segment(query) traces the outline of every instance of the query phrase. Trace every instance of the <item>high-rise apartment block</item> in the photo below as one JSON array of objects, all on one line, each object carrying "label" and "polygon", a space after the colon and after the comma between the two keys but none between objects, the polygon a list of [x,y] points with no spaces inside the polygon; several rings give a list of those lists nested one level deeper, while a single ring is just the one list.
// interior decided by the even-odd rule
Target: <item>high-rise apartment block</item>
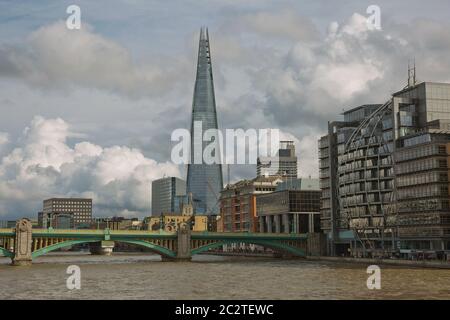
[{"label": "high-rise apartment block", "polygon": [[344,121],[329,122],[328,134],[319,140],[319,158],[320,180],[322,192],[321,207],[321,220],[322,228],[328,237],[328,249],[330,254],[344,254],[380,256],[406,254],[412,250],[422,250],[436,254],[450,249],[449,171],[450,165],[449,153],[450,133],[450,84],[425,82],[418,84],[411,83],[404,89],[393,94],[391,99],[384,104],[374,105],[364,105],[344,112]]}]

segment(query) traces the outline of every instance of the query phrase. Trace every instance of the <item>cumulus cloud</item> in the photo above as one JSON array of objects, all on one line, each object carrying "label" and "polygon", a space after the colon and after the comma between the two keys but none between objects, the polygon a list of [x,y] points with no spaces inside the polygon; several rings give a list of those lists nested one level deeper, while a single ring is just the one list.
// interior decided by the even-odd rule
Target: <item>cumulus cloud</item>
[{"label": "cumulus cloud", "polygon": [[[148,49],[156,49],[154,43],[141,41],[146,28],[125,22],[119,36],[114,28],[106,35],[89,27],[76,31],[66,30],[63,21],[41,27],[21,41],[0,44],[0,109],[5,116],[0,120],[1,131],[9,131],[9,142],[0,143],[1,173],[0,194],[26,200],[25,193],[30,193],[33,200],[46,197],[39,192],[90,196],[118,211],[142,213],[143,203],[149,208],[150,189],[143,182],[162,174],[164,163],[151,162],[151,158],[163,161],[170,156],[170,134],[173,129],[189,126],[198,32],[192,27],[182,32],[166,16],[170,27],[161,20],[160,31],[152,33],[165,56],[147,55]],[[339,16],[346,14],[349,18],[327,24],[337,16],[318,3],[324,17],[302,12],[305,5],[287,6],[281,2],[262,7],[259,5],[244,10],[225,8],[210,27],[211,44],[219,125],[223,128],[279,128],[295,141],[301,175],[317,176],[317,138],[326,131],[327,121],[337,119],[342,110],[365,103],[382,103],[405,85],[408,60],[415,56],[419,81],[450,81],[449,70],[450,33],[446,32],[449,26],[445,20],[413,19],[415,9],[383,11],[382,31],[368,31],[364,14],[349,14],[361,9],[360,4],[342,6]],[[67,139],[80,138],[60,116],[89,132],[92,141],[69,145]],[[35,119],[14,149],[14,127],[21,127],[39,112],[52,119]],[[255,167],[245,167],[232,171],[232,180],[255,176]],[[35,88],[70,88],[66,91],[54,90],[50,95]],[[142,167],[150,166],[156,170],[151,178]],[[24,213],[30,210],[30,202],[17,200],[14,205],[25,202]],[[204,11],[189,5],[196,14],[203,15]],[[132,59],[135,54],[148,57],[139,61]],[[127,34],[139,30],[141,37],[134,37]],[[120,35],[130,41],[121,46]],[[101,147],[106,146],[138,146],[141,151],[130,147]],[[46,134],[46,126],[53,128],[52,134]],[[133,169],[120,165],[130,161]],[[182,45],[175,50],[174,38]],[[402,12],[407,19],[397,19]],[[47,148],[42,148],[41,141],[46,141]],[[186,43],[176,37],[187,37]],[[36,200],[33,209],[41,205]],[[142,97],[139,101],[127,98]]]},{"label": "cumulus cloud", "polygon": [[164,70],[160,64],[135,63],[129,51],[121,45],[94,32],[93,28],[86,24],[79,30],[69,30],[62,20],[53,24],[42,27],[31,33],[24,42],[19,46],[6,45],[0,46],[0,75],[22,79],[31,85],[46,88],[56,88],[76,86],[106,90],[116,93],[136,97],[152,95],[156,93],[161,94],[174,91],[178,74],[186,69],[189,69],[189,64],[183,59],[172,59],[170,64],[166,64]]},{"label": "cumulus cloud", "polygon": [[152,181],[164,175],[176,176],[180,175],[178,167],[171,163],[159,163],[152,159],[146,158],[140,150],[123,146],[115,146],[104,148],[86,141],[77,143],[73,146],[69,145],[68,141],[73,135],[70,130],[71,126],[62,119],[48,119],[38,116],[31,121],[30,126],[25,129],[23,136],[13,150],[2,158],[0,165],[0,214],[11,216],[27,215],[31,216],[41,209],[43,199],[57,196],[80,197],[92,197],[94,202],[94,214],[138,215],[142,216],[150,214],[151,185]]},{"label": "cumulus cloud", "polygon": [[246,28],[254,32],[279,39],[281,38],[285,38],[298,41],[309,41],[314,39],[318,39],[320,34],[312,21],[290,10],[283,10],[279,12],[261,12],[246,14],[239,19],[244,28]]},{"label": "cumulus cloud", "polygon": [[9,134],[5,132],[0,132],[0,157],[4,151],[5,150],[7,145],[9,142]]},{"label": "cumulus cloud", "polygon": [[7,144],[9,141],[9,137],[8,133],[4,132],[0,132],[0,146]]},{"label": "cumulus cloud", "polygon": [[[391,93],[401,89],[406,84],[408,59],[416,58],[419,81],[449,81],[450,60],[444,57],[450,49],[450,35],[444,31],[449,28],[444,23],[425,19],[417,19],[401,24],[383,20],[383,31],[369,30],[367,26],[367,17],[356,12],[343,22],[331,22],[324,36],[316,35],[314,28],[303,28],[306,34],[295,36],[288,33],[283,36],[276,33],[293,22],[308,24],[308,20],[296,13],[276,12],[265,12],[256,14],[249,14],[236,18],[236,23],[229,24],[241,28],[241,34],[256,33],[259,39],[291,39],[289,44],[268,40],[263,44],[259,42],[240,40],[240,46],[234,45],[228,63],[234,59],[238,66],[234,72],[242,74],[234,79],[245,79],[244,87],[247,92],[224,101],[227,107],[224,111],[225,121],[231,122],[236,113],[231,110],[239,109],[243,115],[247,114],[251,117],[242,117],[234,121],[245,126],[270,124],[271,127],[279,127],[296,137],[297,152],[300,157],[300,174],[317,176],[317,140],[326,130],[327,121],[337,119],[342,111],[366,103],[382,103],[389,99]],[[246,60],[246,65],[243,69],[238,61]],[[272,48],[267,45],[267,41],[272,44]],[[266,25],[258,22],[267,21]]]},{"label": "cumulus cloud", "polygon": [[334,119],[342,110],[366,103],[384,103],[393,91],[400,90],[406,83],[406,73],[408,60],[415,56],[418,66],[420,81],[448,81],[448,73],[442,71],[450,68],[450,62],[442,56],[450,46],[450,37],[444,34],[442,23],[421,20],[413,22],[415,33],[407,32],[409,25],[386,25],[382,31],[368,30],[365,16],[355,13],[342,26],[337,22],[331,23],[325,37],[319,41],[302,41],[293,43],[287,54],[276,62],[256,72],[253,81],[254,86],[260,90],[266,92],[267,102],[264,107],[265,113],[274,117],[278,124],[287,126],[315,124],[324,128],[327,120]]},{"label": "cumulus cloud", "polygon": [[[274,115],[279,124],[288,125],[295,121],[306,124],[322,122],[333,117],[344,107],[349,107],[357,96],[369,93],[373,83],[384,78],[389,65],[382,61],[377,53],[381,49],[367,40],[370,37],[377,38],[381,36],[367,30],[365,17],[355,14],[347,23],[340,27],[336,23],[331,25],[329,33],[325,39],[319,42],[299,42],[294,44],[281,62],[259,72],[255,85],[267,92],[267,103],[265,107],[265,113]],[[384,99],[383,95],[377,99]]]}]

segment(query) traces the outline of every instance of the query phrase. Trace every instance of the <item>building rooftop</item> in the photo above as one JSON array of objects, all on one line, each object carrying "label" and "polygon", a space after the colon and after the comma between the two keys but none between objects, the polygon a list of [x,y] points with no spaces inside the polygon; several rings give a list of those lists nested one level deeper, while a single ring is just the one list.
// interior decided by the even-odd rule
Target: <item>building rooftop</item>
[{"label": "building rooftop", "polygon": [[65,201],[92,201],[92,199],[90,198],[68,198],[64,197],[58,198],[59,197],[55,197],[53,198],[46,199],[43,201],[50,201],[54,200]]},{"label": "building rooftop", "polygon": [[424,81],[426,82],[421,82],[416,84],[413,86],[406,87],[399,91],[395,92],[392,94],[393,96],[415,89],[420,86],[428,85],[445,86],[449,86],[450,88],[450,83],[440,82],[430,82]]},{"label": "building rooftop", "polygon": [[340,114],[345,115],[354,112],[361,109],[370,108],[376,108],[381,106],[381,104],[363,104],[365,105],[361,105],[348,110],[346,110],[342,113]]},{"label": "building rooftop", "polygon": [[320,191],[319,179],[309,178],[299,178],[295,179],[289,179],[281,183],[277,186],[276,191],[289,190],[305,190]]}]

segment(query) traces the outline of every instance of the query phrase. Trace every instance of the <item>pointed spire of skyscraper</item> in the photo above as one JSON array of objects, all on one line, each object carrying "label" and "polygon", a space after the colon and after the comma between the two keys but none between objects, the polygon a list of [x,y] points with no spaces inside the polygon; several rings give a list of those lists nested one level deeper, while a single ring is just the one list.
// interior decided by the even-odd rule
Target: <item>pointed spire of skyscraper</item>
[{"label": "pointed spire of skyscraper", "polygon": [[[222,170],[221,164],[206,164],[203,160],[203,151],[208,143],[201,141],[193,141],[198,137],[203,137],[203,132],[209,129],[218,129],[218,125],[214,89],[209,38],[209,33],[207,28],[203,27],[200,30],[200,34],[198,54],[197,70],[192,107],[191,140],[191,147],[190,164],[188,165],[187,182],[187,192],[192,194],[197,213],[218,214],[218,197],[223,187]],[[201,134],[195,134],[194,129],[196,122],[201,124],[202,131]]]}]

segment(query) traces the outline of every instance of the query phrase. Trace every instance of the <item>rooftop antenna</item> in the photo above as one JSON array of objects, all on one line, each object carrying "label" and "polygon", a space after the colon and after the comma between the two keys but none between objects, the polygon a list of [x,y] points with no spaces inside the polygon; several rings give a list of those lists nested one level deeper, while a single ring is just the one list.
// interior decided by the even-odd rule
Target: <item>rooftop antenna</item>
[{"label": "rooftop antenna", "polygon": [[409,59],[408,62],[408,83],[407,87],[411,87],[415,86],[417,82],[416,75],[416,69],[415,56],[413,59],[413,66],[411,66],[410,61]]}]

